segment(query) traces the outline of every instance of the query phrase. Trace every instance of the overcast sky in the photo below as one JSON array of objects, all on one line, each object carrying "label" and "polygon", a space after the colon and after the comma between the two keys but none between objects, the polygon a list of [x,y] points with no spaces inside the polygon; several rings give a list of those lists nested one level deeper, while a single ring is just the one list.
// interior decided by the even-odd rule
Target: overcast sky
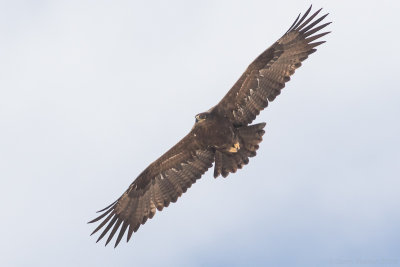
[{"label": "overcast sky", "polygon": [[267,122],[265,138],[256,157],[243,169],[225,179],[214,179],[210,170],[174,204],[156,215],[136,232],[129,243],[122,242],[117,249],[94,241],[98,238],[89,235],[95,226],[85,224],[101,209],[115,200],[142,170],[186,134],[194,124],[194,115],[215,105],[226,93],[252,60],[285,32],[299,13],[307,9],[311,2],[254,0],[232,1],[4,1],[0,2],[0,206],[1,210],[0,235],[0,266],[267,266],[319,266],[400,265],[400,157],[399,14],[400,6],[397,1],[313,1],[314,9],[322,7],[329,16],[331,34],[323,38],[328,41],[302,65],[276,100],[255,121]]}]

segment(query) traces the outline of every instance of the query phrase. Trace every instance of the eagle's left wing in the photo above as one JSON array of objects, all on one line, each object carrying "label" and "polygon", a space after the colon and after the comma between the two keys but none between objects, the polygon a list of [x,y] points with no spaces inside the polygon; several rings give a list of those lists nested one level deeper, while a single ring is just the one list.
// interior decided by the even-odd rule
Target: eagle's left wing
[{"label": "eagle's left wing", "polygon": [[134,181],[120,198],[109,206],[98,212],[103,212],[100,216],[89,222],[92,223],[104,219],[93,232],[92,235],[105,226],[97,241],[103,238],[109,231],[112,228],[105,245],[109,243],[117,231],[121,227],[115,243],[115,248],[128,228],[127,241],[131,238],[132,233],[137,231],[141,224],[144,224],[148,219],[153,217],[157,209],[160,211],[172,202],[176,202],[178,198],[210,168],[214,160],[214,150],[201,147],[196,140],[194,134],[190,133],[158,159],[147,167]]},{"label": "eagle's left wing", "polygon": [[235,126],[249,125],[263,109],[268,106],[268,101],[273,101],[280,92],[295,71],[310,54],[316,51],[315,47],[325,42],[323,41],[313,42],[330,32],[326,32],[315,34],[331,23],[326,23],[318,26],[318,23],[322,21],[328,14],[322,16],[314,21],[313,20],[318,14],[321,9],[317,11],[309,17],[308,16],[311,10],[311,6],[300,19],[299,16],[286,33],[277,41],[252,62],[244,73],[219,103],[214,108],[229,118]]}]

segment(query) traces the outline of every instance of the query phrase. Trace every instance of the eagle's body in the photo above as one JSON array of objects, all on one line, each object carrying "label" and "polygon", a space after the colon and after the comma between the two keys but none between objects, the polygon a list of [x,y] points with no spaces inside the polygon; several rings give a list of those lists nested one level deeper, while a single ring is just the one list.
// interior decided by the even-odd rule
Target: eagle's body
[{"label": "eagle's body", "polygon": [[231,149],[238,141],[238,135],[237,130],[232,124],[229,120],[224,114],[220,114],[214,109],[210,110],[212,111],[202,113],[197,115],[202,119],[196,119],[196,122],[191,131],[194,140],[199,143],[204,147],[212,148],[229,153]]},{"label": "eagle's body", "polygon": [[115,245],[116,247],[128,228],[127,241],[133,233],[159,210],[174,202],[215,163],[214,172],[214,178],[220,175],[224,177],[242,167],[249,162],[249,157],[255,156],[264,132],[265,123],[251,124],[256,117],[280,92],[295,71],[310,54],[316,51],[315,47],[324,41],[312,42],[328,33],[314,34],[330,23],[317,26],[327,15],[321,17],[313,21],[320,10],[308,17],[311,6],[299,21],[299,17],[282,37],[253,61],[232,88],[218,104],[206,112],[196,115],[196,122],[190,132],[180,141],[163,155],[147,167],[134,181],[120,198],[109,206],[98,212],[104,212],[90,223],[104,219],[92,234],[105,227],[98,240],[102,239],[111,229],[106,245],[119,229],[119,233]]},{"label": "eagle's body", "polygon": [[217,149],[224,150],[229,150],[229,148],[233,146],[237,138],[237,134],[235,131],[235,129],[228,119],[221,114],[212,111],[210,112],[205,112],[198,115],[201,116],[201,119],[197,119],[191,131],[194,140],[199,143],[204,147],[213,147]]}]

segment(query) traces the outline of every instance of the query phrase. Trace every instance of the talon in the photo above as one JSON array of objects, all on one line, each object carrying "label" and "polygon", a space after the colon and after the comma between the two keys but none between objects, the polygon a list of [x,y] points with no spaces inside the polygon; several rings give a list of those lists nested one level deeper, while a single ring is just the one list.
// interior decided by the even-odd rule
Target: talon
[{"label": "talon", "polygon": [[231,153],[235,153],[240,149],[240,145],[239,142],[236,143],[232,146],[234,147],[232,147],[227,151]]},{"label": "talon", "polygon": [[236,153],[238,151],[237,148],[233,147],[232,147],[227,151],[231,153]]},{"label": "talon", "polygon": [[234,146],[238,151],[240,149],[240,145],[238,141],[237,143],[234,144]]}]

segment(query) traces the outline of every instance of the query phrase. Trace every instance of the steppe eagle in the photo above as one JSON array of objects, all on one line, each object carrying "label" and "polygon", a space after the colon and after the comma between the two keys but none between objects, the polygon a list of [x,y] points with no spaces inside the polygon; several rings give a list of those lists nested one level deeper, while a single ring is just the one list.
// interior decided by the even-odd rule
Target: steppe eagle
[{"label": "steppe eagle", "polygon": [[249,125],[263,109],[278,96],[295,71],[310,54],[316,51],[316,47],[325,41],[315,41],[330,32],[319,32],[331,22],[319,24],[328,14],[315,19],[322,9],[309,16],[311,10],[311,6],[300,19],[300,14],[286,33],[252,62],[243,74],[218,104],[206,112],[201,113],[195,116],[195,124],[189,133],[180,141],[163,155],[151,164],[138,176],[124,193],[112,204],[101,210],[102,214],[88,223],[96,222],[102,220],[92,234],[105,227],[97,241],[101,240],[111,229],[106,242],[106,246],[119,230],[115,244],[115,248],[127,230],[127,242],[131,238],[132,234],[138,230],[139,226],[154,216],[157,210],[161,211],[165,207],[174,202],[215,163],[214,172],[214,177],[221,175],[225,177],[230,173],[234,173],[249,162],[249,157],[255,156],[264,132],[265,123]]}]

